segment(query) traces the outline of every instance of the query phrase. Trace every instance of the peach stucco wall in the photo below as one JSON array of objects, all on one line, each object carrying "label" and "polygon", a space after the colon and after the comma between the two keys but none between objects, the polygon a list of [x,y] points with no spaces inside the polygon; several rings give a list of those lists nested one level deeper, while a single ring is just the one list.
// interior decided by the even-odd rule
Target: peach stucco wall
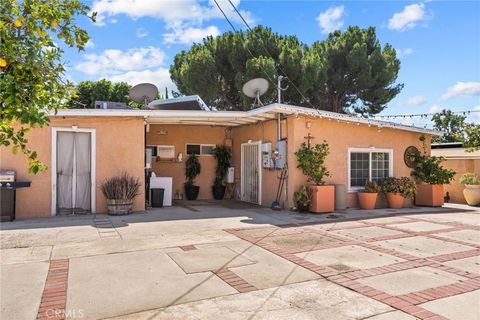
[{"label": "peach stucco wall", "polygon": [[[148,145],[174,145],[176,157],[180,151],[183,155],[183,162],[171,161],[152,161],[152,168],[157,176],[166,177],[173,177],[173,195],[178,191],[184,194],[185,171],[186,147],[186,143],[211,144],[220,145],[224,144],[225,134],[226,127],[212,126],[174,125],[169,125],[151,124],[146,139]],[[196,179],[196,185],[200,186],[199,199],[213,199],[211,188],[215,177],[216,160],[210,155],[200,155],[201,173]],[[159,135],[159,131],[166,131],[167,135]]]},{"label": "peach stucco wall", "polygon": [[[103,180],[124,171],[138,178],[142,185],[139,196],[135,198],[133,210],[137,211],[144,210],[144,129],[143,118],[138,117],[134,118],[74,117],[64,118],[56,117],[51,119],[50,126],[32,129],[28,137],[30,147],[38,152],[39,159],[50,167],[52,162],[51,155],[51,145],[52,127],[70,127],[74,124],[80,128],[92,128],[96,130],[96,213],[106,213],[106,201],[99,187]],[[17,190],[17,197],[16,214],[17,218],[44,217],[51,215],[51,195],[52,187],[50,170],[34,175],[28,173],[26,159],[20,152],[13,156],[11,149],[2,147],[1,151],[0,164],[0,169],[14,169],[17,173],[17,180],[31,181],[31,187]]]},{"label": "peach stucco wall", "polygon": [[464,185],[460,184],[459,180],[462,175],[467,172],[475,173],[480,176],[480,160],[476,159],[448,159],[441,164],[446,168],[453,169],[456,173],[454,180],[450,184],[445,186],[445,192],[449,192],[450,202],[457,203],[466,203],[463,194]]}]

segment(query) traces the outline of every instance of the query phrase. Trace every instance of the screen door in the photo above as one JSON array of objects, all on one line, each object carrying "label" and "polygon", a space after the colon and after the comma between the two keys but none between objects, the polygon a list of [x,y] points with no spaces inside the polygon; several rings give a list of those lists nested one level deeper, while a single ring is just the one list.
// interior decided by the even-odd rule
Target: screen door
[{"label": "screen door", "polygon": [[259,204],[261,204],[261,142],[256,143],[246,143],[241,145],[241,156],[242,160],[241,177],[241,199],[244,201]]}]

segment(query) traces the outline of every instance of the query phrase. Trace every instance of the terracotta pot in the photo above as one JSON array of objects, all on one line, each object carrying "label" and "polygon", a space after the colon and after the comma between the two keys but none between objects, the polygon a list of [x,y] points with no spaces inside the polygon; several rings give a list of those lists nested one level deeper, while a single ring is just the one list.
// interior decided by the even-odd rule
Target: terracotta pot
[{"label": "terracotta pot", "polygon": [[376,202],[378,195],[378,193],[358,192],[357,193],[359,204],[360,209],[365,210],[370,210],[375,209]]},{"label": "terracotta pot", "polygon": [[465,189],[463,190],[463,194],[467,203],[471,206],[476,206],[480,205],[480,185],[465,185]]},{"label": "terracotta pot", "polygon": [[334,185],[320,185],[322,186],[314,185],[309,186],[311,197],[310,205],[309,210],[314,213],[325,213],[334,211],[335,197],[334,198],[335,190]]},{"label": "terracotta pot", "polygon": [[416,206],[424,206],[439,207],[443,206],[444,202],[444,186],[438,184],[434,185],[428,184],[417,184],[417,190],[415,202]]},{"label": "terracotta pot", "polygon": [[386,193],[387,203],[388,201],[388,207],[394,209],[399,209],[403,207],[404,202],[405,198],[399,193]]}]

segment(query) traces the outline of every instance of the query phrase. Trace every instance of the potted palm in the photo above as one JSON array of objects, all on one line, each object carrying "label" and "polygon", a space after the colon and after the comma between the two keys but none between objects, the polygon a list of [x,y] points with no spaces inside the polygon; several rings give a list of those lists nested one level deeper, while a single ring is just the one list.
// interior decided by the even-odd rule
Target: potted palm
[{"label": "potted palm", "polygon": [[357,195],[360,209],[365,210],[370,210],[375,209],[377,198],[380,191],[380,187],[379,186],[376,182],[367,180],[365,184],[365,187],[363,191],[361,191],[357,192]]},{"label": "potted palm", "polygon": [[187,200],[196,200],[198,196],[200,187],[195,185],[195,178],[200,174],[201,170],[201,166],[197,154],[191,154],[188,158],[185,165],[185,175],[187,180],[184,185],[185,193]]},{"label": "potted palm", "polygon": [[415,200],[415,204],[419,206],[433,206],[431,207],[442,206],[444,203],[444,184],[449,184],[453,179],[456,172],[442,167],[440,163],[444,161],[443,157],[430,156],[427,153],[425,142],[425,135],[419,136],[423,146],[423,154],[417,155],[414,169],[410,175],[414,177],[417,183],[417,192]]},{"label": "potted palm", "polygon": [[128,175],[127,173],[122,173],[122,174],[105,180],[101,186],[101,190],[107,201],[108,215],[123,215],[131,213],[133,205],[133,200],[140,192],[140,183],[138,179]]},{"label": "potted palm", "polygon": [[212,191],[214,199],[219,200],[223,200],[226,188],[224,184],[224,179],[228,170],[229,166],[230,166],[231,154],[230,150],[225,146],[216,146],[213,150],[213,155],[217,162],[215,173],[215,177],[214,184],[212,187]]},{"label": "potted palm", "polygon": [[480,205],[480,178],[475,173],[464,173],[460,179],[461,184],[465,185],[465,189],[463,190],[463,194],[467,203],[471,206],[475,206]]},{"label": "potted palm", "polygon": [[295,205],[296,210],[299,212],[304,212],[308,211],[310,203],[310,195],[308,190],[306,186],[302,186],[299,190],[294,192],[293,196],[293,200]]},{"label": "potted palm", "polygon": [[309,211],[316,213],[334,212],[334,185],[325,185],[324,179],[330,175],[325,165],[325,159],[329,152],[329,145],[325,141],[321,144],[317,144],[312,148],[303,143],[295,153],[297,160],[297,167],[308,177],[308,181],[314,183],[308,187],[310,195]]},{"label": "potted palm", "polygon": [[415,194],[416,189],[416,185],[414,181],[407,177],[398,178],[392,177],[388,177],[384,179],[381,189],[384,193],[385,192],[389,208],[398,209],[403,207],[404,201],[407,198],[413,199]]}]

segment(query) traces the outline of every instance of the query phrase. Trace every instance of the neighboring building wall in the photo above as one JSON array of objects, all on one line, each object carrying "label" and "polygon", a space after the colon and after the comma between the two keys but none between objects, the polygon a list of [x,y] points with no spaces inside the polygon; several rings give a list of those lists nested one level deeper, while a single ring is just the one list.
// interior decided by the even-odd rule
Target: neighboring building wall
[{"label": "neighboring building wall", "polygon": [[[289,157],[290,168],[296,168],[296,160],[292,153],[299,148],[301,144],[307,140],[304,137],[310,133],[315,139],[312,140],[312,144],[320,143],[325,140],[329,143],[330,153],[326,160],[327,169],[330,171],[331,177],[326,179],[326,182],[332,184],[344,184],[348,187],[348,148],[369,148],[373,147],[378,148],[393,149],[393,176],[398,177],[406,176],[410,177],[411,169],[406,166],[403,159],[405,149],[409,146],[413,145],[422,150],[419,138],[419,133],[405,131],[386,128],[379,129],[375,126],[369,127],[363,124],[359,125],[352,123],[338,122],[334,120],[320,119],[311,119],[304,117],[290,117],[293,121],[288,132],[294,132],[288,136],[293,141],[293,145],[289,150]],[[290,170],[289,183],[291,192],[298,190],[301,186],[307,182],[305,177],[298,169]],[[348,192],[347,199],[347,207],[357,207],[357,199],[356,192]],[[381,207],[385,206],[385,199],[381,196],[376,206]],[[307,122],[311,122],[311,128],[307,129]],[[427,145],[430,145],[430,136],[427,140]]]},{"label": "neighboring building wall", "polygon": [[[125,172],[139,179],[142,185],[139,196],[135,198],[133,210],[140,211],[145,209],[144,196],[144,129],[143,118],[116,118],[94,117],[71,117],[67,118],[52,118],[49,127],[32,129],[28,136],[30,148],[37,151],[40,160],[51,168],[52,127],[70,127],[74,124],[80,128],[96,128],[96,213],[103,213],[107,211],[105,199],[100,189],[100,185],[104,179],[111,177],[120,173]],[[45,217],[51,216],[51,196],[52,186],[50,170],[34,175],[28,173],[26,158],[19,152],[14,156],[10,149],[1,147],[0,169],[14,169],[17,173],[17,180],[31,181],[31,187],[17,190],[16,211],[17,218]]]},{"label": "neighboring building wall", "polygon": [[[176,157],[179,153],[183,154],[183,162],[164,160],[156,161],[152,160],[152,168],[156,175],[162,177],[173,177],[173,195],[178,191],[184,194],[185,172],[185,160],[187,159],[186,150],[186,143],[208,144],[223,145],[225,137],[225,127],[186,125],[175,125],[151,124],[146,139],[148,145],[174,145]],[[213,199],[211,187],[215,178],[216,159],[210,155],[200,155],[201,173],[196,179],[196,185],[200,186],[199,199]],[[167,135],[161,135],[157,133],[161,130],[167,130]]]}]

